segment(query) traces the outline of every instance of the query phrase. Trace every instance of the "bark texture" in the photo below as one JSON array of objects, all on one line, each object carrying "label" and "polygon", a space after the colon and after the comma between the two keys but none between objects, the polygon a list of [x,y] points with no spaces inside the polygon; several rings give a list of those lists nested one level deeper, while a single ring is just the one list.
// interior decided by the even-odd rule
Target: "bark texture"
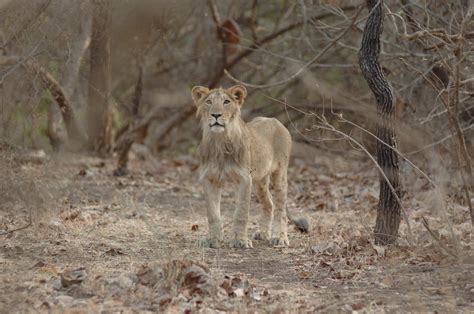
[{"label": "bark texture", "polygon": [[53,76],[37,63],[31,60],[27,60],[25,64],[27,68],[37,76],[47,90],[48,89],[54,99],[58,105],[66,127],[67,133],[71,140],[74,147],[79,148],[83,145],[87,137],[83,132],[79,125],[71,104],[62,86],[55,80]]},{"label": "bark texture", "polygon": [[[72,47],[71,62],[68,62],[65,72],[65,77],[63,85],[63,89],[68,98],[72,100],[79,77],[81,65],[86,51],[89,47],[91,30],[91,17],[87,16],[85,21],[81,25],[81,32],[77,41],[75,41]],[[46,135],[47,135],[54,151],[59,151],[63,145],[66,139],[60,136],[59,131],[61,123],[61,119],[58,108],[52,104],[48,109],[48,119]]]},{"label": "bark texture", "polygon": [[[359,64],[362,72],[368,84],[376,99],[377,106],[378,120],[376,130],[376,134],[381,141],[377,141],[376,149],[378,162],[383,170],[390,183],[380,174],[380,186],[378,208],[376,223],[374,231],[375,240],[376,244],[388,244],[393,243],[397,239],[401,216],[401,207],[397,199],[401,198],[401,186],[399,174],[399,167],[398,154],[390,147],[396,147],[396,136],[393,128],[394,112],[392,87],[387,80],[378,59],[380,52],[380,37],[383,31],[383,0],[367,0],[367,6],[370,13],[364,31],[361,48],[359,52]],[[390,185],[394,188],[396,196],[390,187]]]},{"label": "bark texture", "polygon": [[64,89],[52,75],[43,67],[32,59],[22,61],[18,56],[0,56],[0,66],[4,66],[13,65],[19,63],[34,76],[34,78],[39,80],[42,84],[51,94],[58,106],[65,124],[68,136],[72,141],[73,147],[77,148],[81,148],[86,141],[87,137],[80,127],[71,104]]},{"label": "bark texture", "polygon": [[111,82],[110,49],[110,15],[109,0],[93,0],[93,9],[92,32],[90,48],[90,71],[88,101],[88,125],[89,145],[91,150],[104,152],[110,148],[111,136],[110,128],[109,101]]}]

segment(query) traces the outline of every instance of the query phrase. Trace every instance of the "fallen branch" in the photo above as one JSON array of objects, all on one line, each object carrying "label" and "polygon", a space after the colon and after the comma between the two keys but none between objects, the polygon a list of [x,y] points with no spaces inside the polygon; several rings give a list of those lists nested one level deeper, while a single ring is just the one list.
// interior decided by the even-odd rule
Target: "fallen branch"
[{"label": "fallen branch", "polygon": [[24,225],[20,227],[6,231],[0,232],[0,236],[4,236],[8,235],[17,231],[23,230],[32,226],[32,219],[30,214],[28,220],[27,224]]}]

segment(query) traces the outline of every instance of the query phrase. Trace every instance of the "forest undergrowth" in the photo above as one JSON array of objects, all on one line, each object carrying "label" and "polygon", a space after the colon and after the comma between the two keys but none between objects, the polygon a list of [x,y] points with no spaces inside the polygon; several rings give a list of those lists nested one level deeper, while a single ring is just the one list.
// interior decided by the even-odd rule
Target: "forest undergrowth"
[{"label": "forest undergrowth", "polygon": [[[289,171],[289,209],[295,216],[308,218],[311,228],[306,235],[290,227],[290,248],[275,248],[256,240],[252,250],[198,248],[197,241],[207,233],[204,199],[197,177],[198,160],[187,155],[161,156],[155,164],[132,157],[129,176],[113,177],[115,161],[75,154],[59,154],[48,158],[41,153],[2,151],[0,167],[1,189],[7,192],[0,195],[0,312],[44,312],[153,311],[164,310],[181,312],[190,310],[239,311],[263,310],[267,311],[380,312],[406,311],[469,312],[474,304],[474,260],[468,209],[447,196],[442,207],[436,193],[414,173],[407,171],[402,176],[413,188],[404,194],[404,204],[414,234],[408,236],[406,223],[402,222],[399,241],[392,247],[374,246],[372,235],[378,196],[377,175],[369,160],[358,157],[348,158],[318,149],[297,146]],[[226,189],[223,195],[224,230],[229,231],[233,206],[232,190]],[[253,196],[250,231],[256,231],[260,206]],[[422,225],[425,216],[432,234]]]}]

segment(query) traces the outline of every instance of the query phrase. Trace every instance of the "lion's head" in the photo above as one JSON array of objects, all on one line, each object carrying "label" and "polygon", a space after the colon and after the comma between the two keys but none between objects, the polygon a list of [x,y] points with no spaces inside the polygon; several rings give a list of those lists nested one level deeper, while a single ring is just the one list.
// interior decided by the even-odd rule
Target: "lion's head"
[{"label": "lion's head", "polygon": [[203,131],[209,131],[213,133],[222,133],[231,128],[234,123],[237,122],[240,117],[240,109],[244,101],[247,94],[246,87],[239,85],[238,85],[225,89],[221,88],[209,90],[208,88],[200,86],[195,86],[192,90],[192,97],[197,108],[197,115],[201,120]]}]

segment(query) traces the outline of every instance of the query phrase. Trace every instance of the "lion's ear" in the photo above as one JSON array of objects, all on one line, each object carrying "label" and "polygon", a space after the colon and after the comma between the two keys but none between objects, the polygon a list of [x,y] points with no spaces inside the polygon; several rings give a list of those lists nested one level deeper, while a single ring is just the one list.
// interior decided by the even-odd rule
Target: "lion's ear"
[{"label": "lion's ear", "polygon": [[236,85],[228,89],[229,92],[232,96],[238,103],[241,107],[244,102],[247,95],[247,91],[245,87],[241,85]]},{"label": "lion's ear", "polygon": [[194,102],[196,106],[198,105],[198,101],[209,92],[209,89],[205,87],[201,86],[196,86],[192,88],[192,97]]}]

